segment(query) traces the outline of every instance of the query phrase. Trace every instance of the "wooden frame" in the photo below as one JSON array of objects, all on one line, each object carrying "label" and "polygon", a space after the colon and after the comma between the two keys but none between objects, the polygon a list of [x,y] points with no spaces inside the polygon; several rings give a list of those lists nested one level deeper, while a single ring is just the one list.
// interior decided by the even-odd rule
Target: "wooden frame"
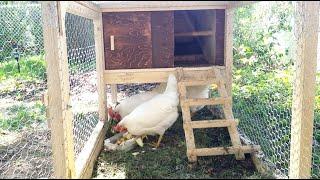
[{"label": "wooden frame", "polygon": [[290,166],[289,169],[289,178],[310,178],[312,161],[312,150],[313,132],[314,110],[315,91],[316,83],[317,52],[318,38],[319,12],[319,1],[308,2],[304,1],[296,2],[295,15],[295,26],[296,28],[295,35],[297,39],[296,64],[295,65],[296,69],[295,74],[295,84],[293,94],[292,111],[291,134]]},{"label": "wooden frame", "polygon": [[260,1],[231,1],[227,6],[227,8],[238,8],[239,7],[248,5],[259,2]]},{"label": "wooden frame", "polygon": [[[90,178],[93,168],[93,163],[101,149],[106,131],[104,123],[106,119],[106,115],[105,111],[106,103],[105,85],[103,81],[104,58],[102,36],[102,14],[96,6],[88,2],[61,2],[54,1],[52,2],[42,2],[43,11],[44,35],[47,65],[48,79],[48,94],[49,118],[51,123],[53,155],[55,175],[56,178]],[[97,66],[97,80],[99,99],[99,117],[100,121],[94,130],[91,136],[80,153],[81,157],[76,160],[75,158],[73,134],[73,126],[72,121],[73,117],[69,100],[70,99],[69,90],[69,77],[67,57],[67,51],[65,27],[65,13],[70,13],[93,20],[94,26],[95,46]]]},{"label": "wooden frame", "polygon": [[[138,2],[122,1],[121,3],[107,2],[97,5],[90,2],[82,1],[63,2],[54,1],[52,2],[42,2],[42,9],[44,33],[48,78],[48,120],[51,125],[54,168],[56,178],[90,178],[93,167],[93,163],[101,149],[106,131],[104,122],[107,116],[105,112],[106,102],[106,84],[111,84],[114,90],[115,84],[134,83],[143,83],[166,82],[168,76],[171,72],[180,77],[182,73],[187,80],[204,81],[213,77],[213,72],[217,69],[224,71],[227,92],[231,97],[232,79],[232,49],[233,43],[232,38],[234,8],[254,3],[257,1],[242,2],[210,1],[212,2],[200,1],[183,2],[179,1],[164,2],[160,1],[148,2]],[[105,70],[102,31],[102,12],[147,11],[190,10],[198,9],[226,9],[225,18],[225,66],[217,66],[190,68],[167,68],[112,70]],[[69,77],[67,63],[65,24],[65,16],[66,12],[92,19],[94,23],[98,78],[99,108],[99,122],[80,155],[78,159],[74,159],[72,124],[72,114],[69,104]],[[296,16],[298,17],[297,25],[298,39],[296,80],[294,92],[292,109],[293,113],[292,120],[289,178],[309,178],[311,168],[313,117],[316,60],[317,32],[319,15],[317,11],[319,7],[319,2],[297,2]],[[245,151],[252,149],[259,150],[258,146],[245,146],[213,150],[203,149],[192,152],[200,156],[207,154],[215,155],[233,153],[240,150]],[[198,123],[191,123],[192,128],[219,127],[226,122],[233,125],[239,123],[228,119],[210,124],[206,122]],[[184,103],[203,104],[203,100],[195,99]]]},{"label": "wooden frame", "polygon": [[106,1],[98,4],[102,12],[118,12],[139,11],[157,11],[178,10],[188,10],[209,9],[226,9],[226,8],[229,3],[228,1],[124,1],[118,2]]},{"label": "wooden frame", "polygon": [[173,68],[163,68],[141,69],[131,69],[109,70],[104,70],[104,84],[116,84],[137,83],[149,83],[162,82],[166,82],[168,77],[171,73],[178,75],[179,71],[183,72],[184,76],[186,80],[190,79],[195,80],[206,80],[214,77],[214,70],[217,69],[225,70],[224,66],[211,66],[207,67],[201,67],[193,68],[195,67],[185,68],[179,68],[181,67]]},{"label": "wooden frame", "polygon": [[75,2],[67,2],[66,12],[84,17],[93,20],[94,28],[95,49],[96,53],[97,69],[98,83],[97,81],[99,100],[99,117],[100,121],[95,128],[92,133],[81,152],[80,151],[79,159],[75,160],[77,162],[77,166],[75,166],[75,178],[90,178],[93,170],[94,162],[98,155],[103,145],[103,141],[106,133],[106,127],[103,122],[105,122],[106,118],[105,107],[106,109],[106,90],[105,85],[103,82],[103,70],[105,66],[104,63],[104,56],[102,22],[102,13],[93,4],[89,3],[78,2],[74,1]]},{"label": "wooden frame", "polygon": [[233,22],[234,10],[232,9],[226,9],[225,14],[225,19],[226,23],[225,24],[225,47],[224,52],[225,56],[225,60],[226,76],[226,88],[227,92],[231,97],[232,93],[232,75],[233,57]]},{"label": "wooden frame", "polygon": [[71,177],[74,170],[72,163],[69,158],[70,153],[68,153],[67,147],[71,145],[70,139],[66,138],[68,133],[68,125],[66,125],[69,117],[67,111],[69,111],[68,104],[69,93],[68,78],[68,71],[66,62],[60,59],[65,59],[66,53],[63,44],[66,44],[65,39],[61,32],[61,16],[59,16],[61,12],[60,4],[57,2],[42,2],[42,12],[44,32],[44,46],[46,53],[48,84],[48,118],[51,124],[53,161],[54,167],[54,176],[57,178]]}]

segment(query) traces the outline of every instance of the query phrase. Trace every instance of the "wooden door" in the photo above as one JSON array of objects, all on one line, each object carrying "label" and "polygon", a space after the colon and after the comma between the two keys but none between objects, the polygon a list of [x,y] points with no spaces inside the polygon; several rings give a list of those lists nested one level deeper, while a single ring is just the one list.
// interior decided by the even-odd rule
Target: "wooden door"
[{"label": "wooden door", "polygon": [[173,11],[160,11],[158,12],[152,12],[151,18],[152,40],[152,49],[153,47],[152,56],[152,67],[155,68],[169,68],[174,66],[174,16]]},{"label": "wooden door", "polygon": [[[152,68],[152,58],[151,25],[151,12],[127,12],[115,13],[109,12],[107,13],[103,13],[103,24],[104,40],[105,62],[106,69],[124,69],[147,68]],[[115,37],[114,38],[114,43],[112,41],[111,36]],[[111,49],[112,43],[114,44],[114,49]]]}]

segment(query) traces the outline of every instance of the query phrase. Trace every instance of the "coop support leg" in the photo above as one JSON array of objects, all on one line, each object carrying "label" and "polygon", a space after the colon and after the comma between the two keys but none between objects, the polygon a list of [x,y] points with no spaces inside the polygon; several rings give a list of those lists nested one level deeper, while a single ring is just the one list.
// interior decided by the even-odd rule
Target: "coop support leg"
[{"label": "coop support leg", "polygon": [[117,103],[117,85],[116,84],[112,84],[111,86],[110,84],[111,89],[111,93],[112,103],[115,104]]}]

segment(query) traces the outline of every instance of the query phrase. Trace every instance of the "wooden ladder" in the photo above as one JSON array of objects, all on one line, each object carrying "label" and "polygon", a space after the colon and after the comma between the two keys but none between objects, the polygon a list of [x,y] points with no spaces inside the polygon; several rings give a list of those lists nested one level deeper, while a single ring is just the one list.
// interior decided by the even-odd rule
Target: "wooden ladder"
[{"label": "wooden ladder", "polygon": [[[241,143],[239,133],[237,129],[238,121],[234,119],[232,111],[232,98],[228,94],[226,90],[225,82],[220,70],[216,69],[214,71],[214,78],[203,80],[189,81],[185,81],[183,77],[183,72],[179,71],[179,83],[178,83],[180,95],[180,102],[182,110],[183,120],[183,126],[185,134],[187,149],[187,154],[189,162],[196,162],[198,156],[213,156],[220,155],[235,154],[237,160],[241,160],[245,159],[244,153],[250,153],[261,148],[258,146],[254,146],[250,145],[246,146],[242,146]],[[194,134],[193,129],[200,128],[220,128],[222,127],[227,127],[231,139],[232,145],[231,147],[200,148],[196,148],[195,145]],[[225,119],[211,120],[191,121],[190,106],[199,106],[201,105],[222,105],[225,117]],[[209,84],[216,84],[220,97],[211,98],[205,99],[187,99],[187,86],[194,86],[207,85]]]}]

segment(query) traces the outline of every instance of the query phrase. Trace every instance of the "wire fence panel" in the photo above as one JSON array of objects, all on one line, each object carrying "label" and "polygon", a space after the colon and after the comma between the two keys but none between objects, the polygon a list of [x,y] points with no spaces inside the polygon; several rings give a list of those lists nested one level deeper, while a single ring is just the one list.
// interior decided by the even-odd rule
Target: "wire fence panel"
[{"label": "wire fence panel", "polygon": [[[263,153],[262,157],[266,164],[278,175],[284,177],[288,175],[290,155],[291,107],[292,107],[293,83],[293,61],[294,47],[292,27],[292,18],[293,8],[291,3],[285,2],[275,2],[267,4],[264,2],[237,9],[235,13],[235,24],[234,33],[235,39],[233,81],[233,104],[234,116],[240,120],[239,129],[243,137],[250,143],[260,145]],[[283,8],[280,12],[279,7]],[[251,12],[246,14],[243,12]]]},{"label": "wire fence panel", "polygon": [[313,146],[312,165],[312,170],[311,172],[312,178],[319,179],[320,177],[320,75],[318,72],[317,77],[316,95],[315,100],[314,123],[313,142]]},{"label": "wire fence panel", "polygon": [[51,134],[46,121],[46,109],[41,100],[42,95],[47,88],[46,81],[46,74],[43,43],[43,35],[41,17],[41,5],[37,3],[23,2],[0,2],[0,103],[0,178],[53,178],[52,157],[51,144],[50,140]]},{"label": "wire fence panel", "polygon": [[99,121],[98,108],[97,78],[96,63],[96,57],[94,35],[94,27],[93,20],[68,13],[66,15],[66,25],[67,47],[69,70],[70,91],[72,111],[74,116],[73,121],[74,148],[76,159]]}]

